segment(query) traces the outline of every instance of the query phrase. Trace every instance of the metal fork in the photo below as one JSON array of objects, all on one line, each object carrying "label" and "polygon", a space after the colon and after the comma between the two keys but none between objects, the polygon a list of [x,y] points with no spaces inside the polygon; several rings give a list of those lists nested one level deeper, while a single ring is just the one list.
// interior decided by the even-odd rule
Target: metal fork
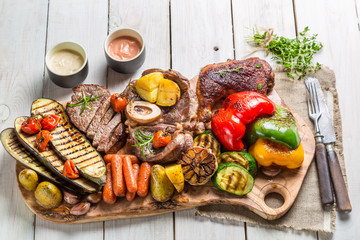
[{"label": "metal fork", "polygon": [[331,184],[330,175],[325,146],[323,142],[323,136],[320,131],[318,121],[321,116],[322,112],[320,108],[318,96],[316,88],[314,82],[304,81],[308,91],[306,92],[307,96],[307,100],[309,117],[314,121],[316,130],[315,141],[316,139],[316,145],[315,149],[317,170],[319,179],[320,194],[322,203],[325,206],[333,204],[334,200]]},{"label": "metal fork", "polygon": [[[316,138],[321,137],[318,121],[321,116],[322,112],[320,109],[318,97],[316,88],[314,82],[308,82],[307,81],[306,86],[308,90],[307,93],[306,91],[307,97],[308,111],[310,118],[314,121],[316,130]],[[309,94],[310,92],[310,96],[309,98]]]}]

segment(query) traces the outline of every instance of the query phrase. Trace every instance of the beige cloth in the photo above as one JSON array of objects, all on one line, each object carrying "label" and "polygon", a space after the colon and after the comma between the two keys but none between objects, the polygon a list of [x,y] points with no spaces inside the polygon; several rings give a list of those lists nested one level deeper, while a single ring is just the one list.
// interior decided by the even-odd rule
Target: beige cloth
[{"label": "beige cloth", "polygon": [[[227,206],[221,205],[200,207],[196,209],[196,214],[202,216],[213,218],[225,219],[233,221],[240,221],[275,227],[288,227],[298,230],[308,230],[332,233],[335,227],[335,220],[336,212],[334,207],[324,210],[321,204],[315,160],[313,161],[309,169],[297,198],[289,212],[279,219],[272,221],[265,220],[244,207]],[[275,71],[276,80],[275,81],[275,88],[286,104],[300,115],[312,130],[314,126],[308,116],[304,80],[299,81],[297,80],[292,81],[286,78],[286,73],[282,71]],[[315,74],[309,74],[318,78],[323,90],[328,106],[329,110],[333,112],[334,125],[337,137],[336,151],[346,179],[345,175],[342,140],[341,117],[339,107],[336,88],[336,81],[334,72],[326,67],[324,67]]]}]

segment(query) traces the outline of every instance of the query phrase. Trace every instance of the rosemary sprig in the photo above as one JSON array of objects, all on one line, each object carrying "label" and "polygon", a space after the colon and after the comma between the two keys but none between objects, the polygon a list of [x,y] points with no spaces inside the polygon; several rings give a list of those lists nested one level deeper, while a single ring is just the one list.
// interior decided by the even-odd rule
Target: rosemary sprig
[{"label": "rosemary sprig", "polygon": [[148,135],[144,134],[140,129],[137,129],[135,132],[136,140],[136,144],[131,146],[136,147],[140,147],[140,150],[144,159],[146,159],[145,152],[145,146],[151,154],[155,154],[154,153],[152,149],[151,150],[150,143],[151,145],[153,140],[154,134]]},{"label": "rosemary sprig", "polygon": [[226,76],[224,75],[229,72],[240,72],[240,69],[244,69],[243,68],[242,66],[238,66],[240,67],[229,69],[227,69],[223,68],[225,69],[221,69],[218,71],[214,73],[220,74],[220,75],[222,78]]},{"label": "rosemary sprig", "polygon": [[101,96],[95,97],[93,99],[92,95],[92,93],[90,97],[86,97],[85,93],[84,92],[83,90],[82,92],[83,96],[81,100],[76,103],[72,104],[68,104],[68,106],[78,106],[82,105],[82,109],[80,113],[80,115],[83,113],[86,108],[88,108],[92,110],[94,110],[89,104],[88,102],[93,101],[102,97],[105,94],[99,95]]}]

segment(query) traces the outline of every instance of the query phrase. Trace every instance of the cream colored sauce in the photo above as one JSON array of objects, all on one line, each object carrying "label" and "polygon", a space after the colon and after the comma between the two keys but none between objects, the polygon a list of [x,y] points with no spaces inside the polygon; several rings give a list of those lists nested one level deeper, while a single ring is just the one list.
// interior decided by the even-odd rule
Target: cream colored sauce
[{"label": "cream colored sauce", "polygon": [[50,59],[49,64],[50,62],[50,68],[53,72],[58,74],[65,75],[71,74],[75,72],[80,69],[84,62],[84,59],[81,54],[72,50],[67,49],[63,49],[58,51],[54,52]]}]

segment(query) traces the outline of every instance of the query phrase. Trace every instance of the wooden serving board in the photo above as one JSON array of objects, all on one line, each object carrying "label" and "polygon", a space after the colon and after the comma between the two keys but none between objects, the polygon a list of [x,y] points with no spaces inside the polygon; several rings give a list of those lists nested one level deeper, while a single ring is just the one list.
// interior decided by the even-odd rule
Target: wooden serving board
[{"label": "wooden serving board", "polygon": [[[18,184],[20,191],[25,202],[28,206],[37,216],[50,221],[69,224],[102,221],[114,219],[139,217],[156,215],[181,210],[212,204],[225,204],[237,206],[244,206],[265,219],[272,220],[277,219],[284,215],[292,206],[297,196],[314,155],[315,147],[314,137],[312,132],[300,116],[296,113],[292,111],[297,121],[299,131],[304,151],[304,161],[301,167],[292,170],[284,169],[280,174],[273,178],[270,178],[260,173],[255,177],[255,183],[252,191],[245,196],[241,197],[219,190],[213,187],[211,182],[201,186],[193,186],[186,184],[183,192],[177,193],[168,201],[163,203],[154,201],[149,193],[145,198],[136,197],[132,202],[128,202],[125,198],[119,198],[115,204],[111,205],[106,204],[102,201],[97,204],[92,206],[90,210],[86,215],[80,216],[74,216],[69,213],[71,206],[64,203],[55,209],[49,210],[40,207],[36,202],[33,192],[28,191]],[[279,194],[283,197],[284,201],[283,205],[277,208],[269,207],[264,200],[267,195],[274,192]],[[268,97],[276,103],[289,109],[274,89]],[[19,162],[16,166],[17,177],[23,167]],[[195,87],[197,79],[196,77],[191,80],[193,89]]]}]

